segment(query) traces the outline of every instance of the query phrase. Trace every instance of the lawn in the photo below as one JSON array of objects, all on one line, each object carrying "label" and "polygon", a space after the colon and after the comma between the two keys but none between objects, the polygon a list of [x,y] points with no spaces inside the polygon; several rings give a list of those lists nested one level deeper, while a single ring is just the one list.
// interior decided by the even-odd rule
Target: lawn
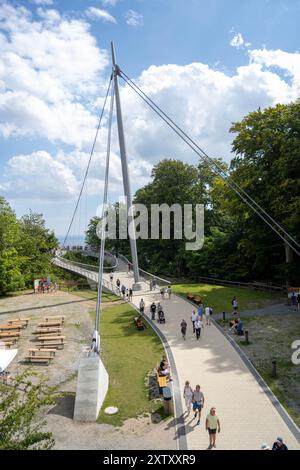
[{"label": "lawn", "polygon": [[[244,327],[249,331],[249,338],[250,344],[246,345],[241,338],[233,335],[233,338],[237,341],[258,371],[298,426],[300,426],[300,396],[299,392],[300,376],[300,365],[293,365],[291,358],[293,351],[291,345],[293,341],[300,338],[300,316],[297,312],[296,314],[274,315],[269,315],[262,317],[247,317],[243,318]],[[277,360],[277,378],[272,377],[272,360]],[[217,321],[228,332],[228,322]]]},{"label": "lawn", "polygon": [[278,302],[282,300],[279,293],[275,293],[263,292],[252,289],[237,287],[232,287],[204,284],[190,284],[172,284],[172,290],[176,293],[185,297],[189,293],[199,295],[203,300],[204,305],[208,305],[213,309],[215,313],[219,313],[223,311],[229,312],[232,311],[231,299],[236,295],[239,305],[239,310],[241,310],[264,307],[267,304]]},{"label": "lawn", "polygon": [[[164,353],[164,349],[160,340],[150,326],[144,331],[138,331],[133,323],[137,313],[127,302],[117,305],[104,308],[101,317],[101,337],[103,353],[102,359],[109,375],[109,389],[97,422],[106,423],[119,426],[127,419],[158,410],[162,405],[161,400],[149,400],[149,388],[147,384],[147,374],[155,368]],[[109,406],[117,406],[120,411],[115,415],[106,415],[103,410]]]}]

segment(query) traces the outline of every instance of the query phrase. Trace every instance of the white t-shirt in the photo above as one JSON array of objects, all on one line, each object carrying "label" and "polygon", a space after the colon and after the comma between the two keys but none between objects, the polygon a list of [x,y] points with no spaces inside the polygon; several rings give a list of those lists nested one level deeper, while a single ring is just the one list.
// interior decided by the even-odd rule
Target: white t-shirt
[{"label": "white t-shirt", "polygon": [[191,318],[191,320],[192,322],[196,321],[197,317],[195,313],[192,313]]},{"label": "white t-shirt", "polygon": [[207,307],[205,309],[205,315],[208,316],[210,315],[210,309],[211,308]]},{"label": "white t-shirt", "polygon": [[200,320],[196,320],[195,325],[194,323],[195,329],[199,329],[202,328],[203,324]]}]

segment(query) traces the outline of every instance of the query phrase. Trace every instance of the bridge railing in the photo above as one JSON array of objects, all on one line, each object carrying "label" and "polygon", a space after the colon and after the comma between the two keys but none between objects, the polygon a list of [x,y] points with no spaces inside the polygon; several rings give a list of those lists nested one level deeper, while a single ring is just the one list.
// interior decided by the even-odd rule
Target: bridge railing
[{"label": "bridge railing", "polygon": [[[68,262],[73,265],[76,266],[85,268],[90,270],[91,271],[98,272],[99,269],[98,266],[79,262],[67,259],[57,255],[56,258],[62,261],[63,262]],[[106,251],[104,260],[114,263],[110,266],[104,266],[103,269],[106,272],[114,271],[117,270],[118,266],[118,262],[117,258],[113,255],[107,252]]]},{"label": "bridge railing", "polygon": [[[140,268],[139,269],[139,273],[141,277],[145,278],[148,282],[155,280],[157,284],[161,285],[162,286],[170,285],[171,284],[170,281],[148,272]],[[119,254],[118,257],[121,260],[127,265],[130,263],[132,265],[131,261],[128,258],[121,254]]]}]

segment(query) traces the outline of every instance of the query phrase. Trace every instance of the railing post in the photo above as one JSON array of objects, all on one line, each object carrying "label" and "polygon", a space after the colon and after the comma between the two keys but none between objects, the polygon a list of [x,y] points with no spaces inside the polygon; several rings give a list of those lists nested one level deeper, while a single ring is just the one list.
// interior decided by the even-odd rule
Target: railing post
[{"label": "railing post", "polygon": [[225,317],[226,315],[225,311],[223,311],[223,321],[225,321]]},{"label": "railing post", "polygon": [[249,334],[248,330],[245,330],[245,340],[246,344],[249,344],[249,340],[248,335]]},{"label": "railing post", "polygon": [[272,362],[272,374],[273,378],[276,378],[277,376],[277,362],[278,361],[274,360]]}]

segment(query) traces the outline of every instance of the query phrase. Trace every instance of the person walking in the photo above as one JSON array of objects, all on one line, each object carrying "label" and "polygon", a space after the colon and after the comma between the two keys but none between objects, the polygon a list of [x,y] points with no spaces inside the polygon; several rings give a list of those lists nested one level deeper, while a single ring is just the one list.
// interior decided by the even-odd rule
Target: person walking
[{"label": "person walking", "polygon": [[297,302],[298,310],[300,310],[300,293],[298,293],[297,296]]},{"label": "person walking", "polygon": [[237,312],[238,308],[238,302],[236,296],[234,296],[231,302],[233,309],[233,314],[235,314]]},{"label": "person walking", "polygon": [[180,325],[181,327],[181,333],[184,340],[186,339],[186,335],[187,325],[186,321],[183,319]]},{"label": "person walking", "polygon": [[284,443],[282,438],[278,436],[272,447],[272,450],[288,450],[288,447]]},{"label": "person walking", "polygon": [[183,394],[183,398],[185,399],[186,409],[187,407],[188,416],[190,413],[193,396],[193,391],[191,386],[190,385],[189,381],[186,381],[185,384]]},{"label": "person walking", "polygon": [[204,308],[204,307],[202,303],[200,303],[198,307],[198,315],[202,321],[203,318]]},{"label": "person walking", "polygon": [[152,286],[153,290],[156,290],[156,281],[154,277],[152,281]]},{"label": "person walking", "polygon": [[118,278],[116,282],[118,293],[120,292],[120,281]]},{"label": "person walking", "polygon": [[193,328],[193,333],[195,333],[195,321],[197,320],[197,316],[195,312],[196,311],[193,311],[191,317],[192,324]]},{"label": "person walking", "polygon": [[145,303],[143,299],[144,298],[142,298],[139,305],[140,311],[142,315],[144,313]]},{"label": "person walking", "polygon": [[154,320],[155,320],[155,315],[157,307],[156,306],[155,302],[152,302],[151,306],[150,304],[151,319]]},{"label": "person walking", "polygon": [[133,292],[132,288],[129,288],[129,301],[133,302],[132,301]]},{"label": "person walking", "polygon": [[126,286],[125,288],[124,283],[121,287],[121,292],[124,300],[125,300]]},{"label": "person walking", "polygon": [[196,339],[199,340],[201,333],[201,329],[203,325],[203,324],[199,317],[198,317],[195,322],[194,324],[196,336]]},{"label": "person walking", "polygon": [[171,292],[172,294],[171,286],[168,286],[167,291],[167,293],[170,300],[171,297]]},{"label": "person walking", "polygon": [[212,407],[209,414],[208,414],[206,418],[206,422],[205,426],[207,431],[208,431],[209,437],[209,445],[208,450],[211,450],[213,447],[216,448],[216,437],[217,429],[219,434],[221,429],[220,426],[220,422],[218,417],[216,414],[216,408]]},{"label": "person walking", "polygon": [[297,298],[294,292],[293,293],[291,297],[291,304],[294,309],[295,310],[296,310]]},{"label": "person walking", "polygon": [[163,286],[160,291],[161,296],[162,300],[164,299],[165,295],[165,289]]},{"label": "person walking", "polygon": [[114,276],[112,272],[110,274],[110,280],[111,286],[113,283],[113,278]]},{"label": "person walking", "polygon": [[163,309],[160,303],[161,302],[158,302],[157,307],[157,313],[161,313],[159,312],[163,311]]},{"label": "person walking", "polygon": [[210,310],[211,310],[209,306],[206,306],[205,309],[206,325],[210,325]]},{"label": "person walking", "polygon": [[196,387],[193,393],[192,401],[193,403],[194,418],[196,418],[198,413],[198,418],[197,425],[200,425],[201,411],[204,405],[204,396],[200,389],[200,385],[196,385]]}]

